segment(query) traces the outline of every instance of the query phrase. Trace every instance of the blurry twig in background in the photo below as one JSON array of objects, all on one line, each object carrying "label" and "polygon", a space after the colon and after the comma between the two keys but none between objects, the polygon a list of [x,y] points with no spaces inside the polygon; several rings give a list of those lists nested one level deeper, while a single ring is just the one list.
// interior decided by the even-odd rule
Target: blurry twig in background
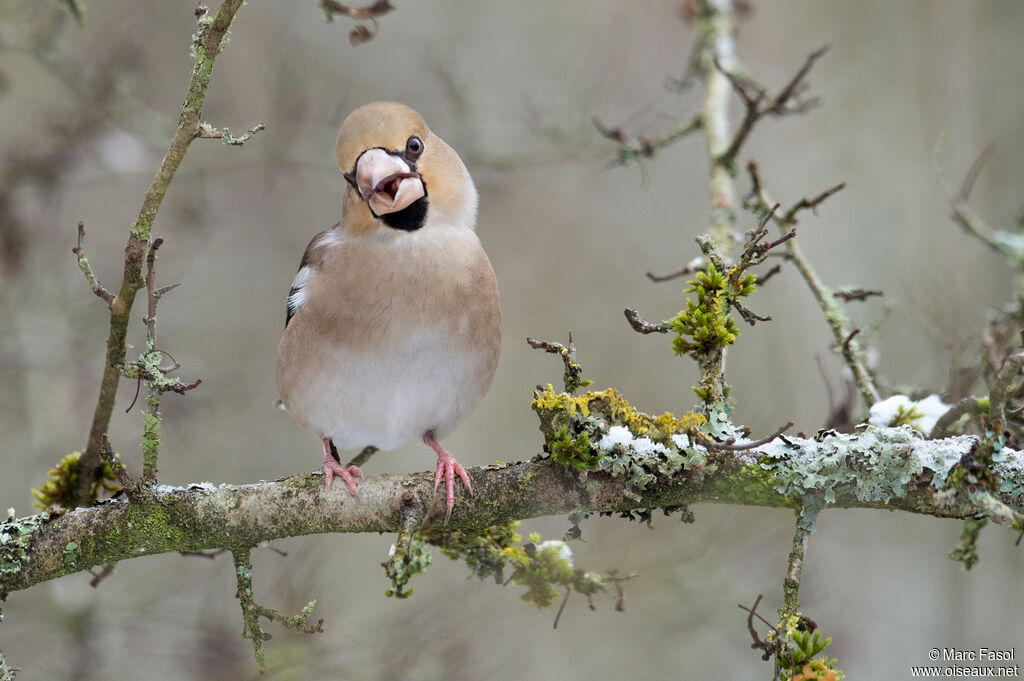
[{"label": "blurry twig in background", "polygon": [[355,7],[343,4],[334,0],[320,0],[320,4],[325,14],[325,18],[329,22],[333,21],[335,14],[343,15],[359,21],[369,20],[372,24],[372,29],[363,24],[358,24],[350,31],[349,36],[350,43],[355,46],[370,40],[377,35],[378,27],[376,17],[387,13],[395,9],[388,0],[378,0],[371,5],[360,7]]}]

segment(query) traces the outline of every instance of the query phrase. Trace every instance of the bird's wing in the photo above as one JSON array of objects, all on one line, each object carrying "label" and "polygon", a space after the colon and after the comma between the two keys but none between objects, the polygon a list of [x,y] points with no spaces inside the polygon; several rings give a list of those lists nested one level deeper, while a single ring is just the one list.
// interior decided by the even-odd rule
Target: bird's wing
[{"label": "bird's wing", "polygon": [[286,327],[296,312],[304,303],[306,299],[306,288],[309,281],[321,266],[329,249],[340,242],[340,238],[333,227],[318,234],[311,240],[302,257],[298,271],[293,281],[287,300]]}]

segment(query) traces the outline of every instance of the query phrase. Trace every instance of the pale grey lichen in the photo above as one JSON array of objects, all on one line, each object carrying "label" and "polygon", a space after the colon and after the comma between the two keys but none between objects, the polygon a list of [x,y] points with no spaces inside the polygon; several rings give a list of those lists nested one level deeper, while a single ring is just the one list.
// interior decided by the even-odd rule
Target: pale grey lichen
[{"label": "pale grey lichen", "polygon": [[973,446],[976,440],[966,435],[933,441],[924,440],[909,424],[895,428],[868,427],[849,435],[827,430],[814,440],[795,438],[777,439],[756,449],[760,466],[774,475],[773,487],[782,495],[798,497],[802,501],[801,526],[810,530],[818,512],[823,506],[833,503],[839,495],[851,495],[861,502],[887,502],[894,497],[905,497],[910,481],[927,470],[932,472],[932,487],[942,489],[950,471]]}]

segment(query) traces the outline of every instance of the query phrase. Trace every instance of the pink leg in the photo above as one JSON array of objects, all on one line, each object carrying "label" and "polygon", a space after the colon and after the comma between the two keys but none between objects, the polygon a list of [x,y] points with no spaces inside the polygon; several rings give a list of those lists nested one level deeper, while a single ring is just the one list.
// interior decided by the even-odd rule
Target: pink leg
[{"label": "pink leg", "polygon": [[472,488],[470,480],[464,468],[454,458],[451,453],[444,449],[438,442],[431,433],[426,433],[423,438],[424,442],[436,452],[438,457],[435,478],[434,489],[436,493],[443,476],[446,483],[446,504],[445,525],[449,520],[454,507],[455,500],[454,483],[457,474],[469,492],[472,493]]},{"label": "pink leg", "polygon": [[353,476],[362,477],[362,473],[358,467],[354,466],[345,467],[338,463],[331,454],[330,441],[328,438],[322,438],[322,443],[324,454],[323,465],[322,469],[325,477],[325,488],[330,488],[333,481],[334,475],[340,476],[345,482],[352,496],[359,500],[356,482],[354,481]]}]

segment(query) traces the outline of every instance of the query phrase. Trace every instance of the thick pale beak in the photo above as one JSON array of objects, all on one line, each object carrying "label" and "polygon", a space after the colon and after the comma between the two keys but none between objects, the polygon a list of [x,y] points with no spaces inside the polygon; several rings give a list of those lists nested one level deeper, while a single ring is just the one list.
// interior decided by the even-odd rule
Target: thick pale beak
[{"label": "thick pale beak", "polygon": [[426,194],[420,175],[412,171],[403,159],[392,155],[381,149],[371,149],[361,154],[356,167],[356,180],[359,191],[374,213],[378,216],[402,210]]}]

